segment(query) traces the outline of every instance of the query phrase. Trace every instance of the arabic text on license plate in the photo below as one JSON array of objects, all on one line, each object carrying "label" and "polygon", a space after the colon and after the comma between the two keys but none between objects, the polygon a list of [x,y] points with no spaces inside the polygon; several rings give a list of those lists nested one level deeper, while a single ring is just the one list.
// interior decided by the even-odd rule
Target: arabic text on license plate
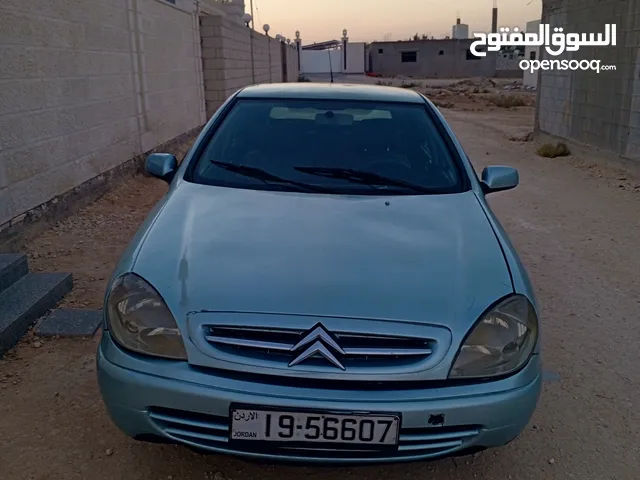
[{"label": "arabic text on license plate", "polygon": [[377,446],[393,446],[397,444],[399,424],[399,416],[387,415],[349,415],[345,414],[290,412],[246,409],[236,409],[231,411],[232,426],[230,435],[232,440],[250,440],[274,442],[338,443]]}]

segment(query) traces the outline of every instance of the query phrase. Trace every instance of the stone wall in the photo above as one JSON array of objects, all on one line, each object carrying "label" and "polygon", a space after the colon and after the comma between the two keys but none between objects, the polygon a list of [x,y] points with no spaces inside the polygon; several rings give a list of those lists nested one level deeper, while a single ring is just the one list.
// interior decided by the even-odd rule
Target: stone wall
[{"label": "stone wall", "polygon": [[537,131],[598,147],[616,154],[635,159],[640,159],[640,78],[637,73],[640,66],[638,58],[640,47],[640,0],[544,0],[543,5],[542,23],[548,23],[555,27],[563,27],[566,33],[604,33],[605,24],[617,24],[617,46],[582,47],[576,52],[567,52],[557,57],[552,57],[541,47],[539,56],[541,60],[549,59],[601,60],[602,65],[616,65],[616,71],[581,71],[541,70],[538,82],[538,105],[535,125]]},{"label": "stone wall", "polygon": [[45,1],[1,0],[0,6],[0,231],[22,222],[28,212],[119,166],[127,161],[204,123],[205,111],[197,2],[190,0],[175,0],[175,4],[162,0],[49,0]]}]

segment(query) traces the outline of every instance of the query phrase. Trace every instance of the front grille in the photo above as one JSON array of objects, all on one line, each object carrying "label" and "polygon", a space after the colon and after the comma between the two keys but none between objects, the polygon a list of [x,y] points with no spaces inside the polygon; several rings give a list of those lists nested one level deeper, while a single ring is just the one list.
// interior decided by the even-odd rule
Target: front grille
[{"label": "front grille", "polygon": [[[332,333],[338,347],[336,349],[340,354],[340,361],[346,368],[369,367],[367,368],[411,365],[425,360],[434,352],[435,340],[419,338],[387,335],[367,334],[339,331]],[[249,359],[276,362],[286,365],[295,359],[305,348],[298,345],[308,332],[304,330],[275,328],[227,326],[205,326],[205,337],[207,342],[219,351]],[[327,365],[326,359],[319,355],[305,360],[306,365]]]},{"label": "front grille", "polygon": [[[207,450],[221,450],[233,453],[243,453],[235,449],[229,443],[229,435],[230,425],[228,417],[210,415],[171,409],[153,407],[149,409],[149,415],[158,428],[173,440]],[[465,449],[480,432],[481,427],[476,425],[468,426],[446,426],[412,429],[401,428],[399,439],[398,450],[387,454],[396,458],[416,456],[439,456]],[[362,459],[379,457],[382,453],[357,450],[350,451],[335,449],[325,446],[321,449],[279,446],[272,450],[282,457],[295,457],[299,456],[321,458],[347,458]]]}]

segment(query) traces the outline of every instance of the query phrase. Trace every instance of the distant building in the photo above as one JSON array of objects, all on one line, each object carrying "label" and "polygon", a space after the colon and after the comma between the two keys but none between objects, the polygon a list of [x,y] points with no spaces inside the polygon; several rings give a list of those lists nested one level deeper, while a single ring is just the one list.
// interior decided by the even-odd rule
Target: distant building
[{"label": "distant building", "polygon": [[427,40],[388,42],[374,42],[369,45],[370,71],[375,74],[390,75],[399,75],[428,78],[504,77],[509,78],[522,78],[522,71],[508,62],[504,64],[497,65],[497,52],[489,52],[483,57],[477,57],[471,53],[470,47],[474,39],[431,39]]},{"label": "distant building", "polygon": [[401,75],[418,77],[437,78],[491,77],[495,75],[496,54],[489,51],[486,57],[476,57],[470,51],[470,46],[473,40],[437,39],[427,40],[387,42],[374,42],[369,46],[370,66],[371,72],[384,75]]},{"label": "distant building", "polygon": [[[523,77],[523,85],[533,87],[537,87],[538,72],[532,74],[530,70],[524,72]],[[524,59],[529,60],[539,60],[540,53],[538,46],[525,46]],[[535,20],[526,23],[526,33],[538,33],[541,20]]]},{"label": "distant building", "polygon": [[460,23],[460,18],[458,18],[456,24],[452,28],[452,34],[451,39],[469,39],[469,25]]},{"label": "distant building", "polygon": [[[213,9],[218,12],[225,15],[230,20],[244,25],[244,22],[242,18],[245,13],[245,4],[244,0],[200,0],[200,2],[205,4],[209,9]],[[175,4],[175,0],[169,0],[169,2]]]}]

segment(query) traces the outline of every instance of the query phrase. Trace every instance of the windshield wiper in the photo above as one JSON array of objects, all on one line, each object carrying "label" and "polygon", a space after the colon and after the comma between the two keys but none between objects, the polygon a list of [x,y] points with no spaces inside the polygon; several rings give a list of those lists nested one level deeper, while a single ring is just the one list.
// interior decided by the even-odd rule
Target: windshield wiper
[{"label": "windshield wiper", "polygon": [[329,193],[330,190],[317,186],[280,177],[272,174],[264,170],[259,168],[219,161],[214,160],[210,160],[211,163],[226,170],[248,177],[257,179],[267,183],[272,182],[270,183],[286,184],[297,187],[302,190],[324,193]]},{"label": "windshield wiper", "polygon": [[350,182],[368,185],[374,187],[381,187],[386,186],[402,188],[411,190],[421,193],[433,193],[433,190],[413,183],[391,178],[370,172],[347,168],[329,167],[312,167],[300,166],[294,168],[295,170],[312,175],[323,176],[323,177],[346,180]]}]

